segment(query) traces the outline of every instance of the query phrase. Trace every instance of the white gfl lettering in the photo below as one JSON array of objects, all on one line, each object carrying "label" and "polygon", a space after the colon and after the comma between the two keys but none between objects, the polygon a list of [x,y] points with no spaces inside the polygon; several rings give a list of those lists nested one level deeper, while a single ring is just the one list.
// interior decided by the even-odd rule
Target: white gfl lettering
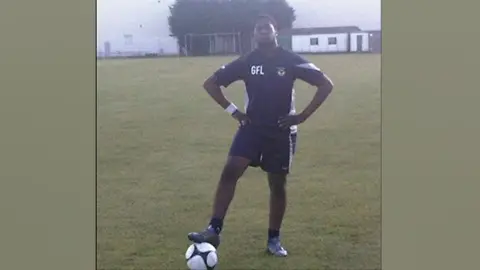
[{"label": "white gfl lettering", "polygon": [[251,69],[251,74],[254,75],[264,75],[263,70],[263,66],[259,65],[261,66],[252,66]]}]

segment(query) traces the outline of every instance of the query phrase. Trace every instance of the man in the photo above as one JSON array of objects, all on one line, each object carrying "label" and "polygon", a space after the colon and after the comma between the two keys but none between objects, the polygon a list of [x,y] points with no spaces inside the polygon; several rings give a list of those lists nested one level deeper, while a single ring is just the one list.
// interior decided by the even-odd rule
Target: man
[{"label": "man", "polygon": [[[287,252],[282,246],[280,240],[280,230],[286,207],[286,179],[291,167],[292,159],[295,150],[297,125],[303,122],[317,110],[333,89],[332,81],[313,64],[301,57],[278,46],[276,26],[274,19],[267,15],[262,15],[257,19],[254,29],[254,36],[257,46],[256,50],[235,60],[217,71],[205,81],[204,88],[213,99],[241,124],[231,146],[227,160],[220,177],[215,196],[211,220],[207,228],[201,232],[193,232],[188,234],[189,240],[196,243],[207,242],[217,247],[220,243],[220,235],[227,210],[233,198],[237,182],[249,166],[255,167],[259,166],[267,173],[270,190],[270,208],[267,250],[270,254],[281,257],[287,256]],[[308,106],[298,115],[295,110],[293,85],[297,78],[317,87],[317,92]],[[222,94],[221,86],[226,87],[237,80],[243,80],[246,86],[246,104],[245,113],[241,111]]]}]

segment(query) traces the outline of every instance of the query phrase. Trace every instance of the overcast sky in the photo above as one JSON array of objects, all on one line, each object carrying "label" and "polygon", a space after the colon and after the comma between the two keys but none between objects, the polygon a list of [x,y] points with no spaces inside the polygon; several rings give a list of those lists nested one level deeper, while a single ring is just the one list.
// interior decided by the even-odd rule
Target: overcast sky
[{"label": "overcast sky", "polygon": [[[380,29],[381,11],[381,0],[288,0],[291,5],[296,9],[297,15],[297,20],[294,27],[314,27],[354,25],[366,30],[375,29]],[[135,10],[143,10],[141,13],[145,12],[145,8],[150,9],[153,7],[158,7],[158,0],[97,0],[97,13],[99,27],[103,27],[125,15]],[[169,12],[167,8],[161,8],[158,12],[167,17]],[[161,0],[166,6],[175,0]]]},{"label": "overcast sky", "polygon": [[345,26],[349,25],[358,26],[362,29],[369,30],[381,29],[381,0],[288,0],[289,3],[296,9],[297,19],[294,25],[296,27],[313,27],[336,26]]}]

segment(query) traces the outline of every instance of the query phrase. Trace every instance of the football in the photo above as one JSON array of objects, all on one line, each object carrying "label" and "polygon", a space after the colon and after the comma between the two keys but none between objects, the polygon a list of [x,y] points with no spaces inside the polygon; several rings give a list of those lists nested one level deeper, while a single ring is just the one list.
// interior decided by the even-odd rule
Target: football
[{"label": "football", "polygon": [[189,246],[185,254],[185,256],[187,263],[187,267],[191,270],[213,270],[216,266],[218,262],[217,252],[215,247],[208,243],[194,243]]}]

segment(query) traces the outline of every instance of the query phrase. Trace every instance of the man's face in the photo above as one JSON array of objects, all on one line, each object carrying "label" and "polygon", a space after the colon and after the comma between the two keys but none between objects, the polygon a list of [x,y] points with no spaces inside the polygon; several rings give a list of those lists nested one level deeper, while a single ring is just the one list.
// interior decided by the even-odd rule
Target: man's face
[{"label": "man's face", "polygon": [[268,43],[273,42],[276,36],[276,32],[275,28],[271,22],[267,19],[261,19],[255,24],[254,33],[254,37],[256,42],[261,44],[262,43]]}]

